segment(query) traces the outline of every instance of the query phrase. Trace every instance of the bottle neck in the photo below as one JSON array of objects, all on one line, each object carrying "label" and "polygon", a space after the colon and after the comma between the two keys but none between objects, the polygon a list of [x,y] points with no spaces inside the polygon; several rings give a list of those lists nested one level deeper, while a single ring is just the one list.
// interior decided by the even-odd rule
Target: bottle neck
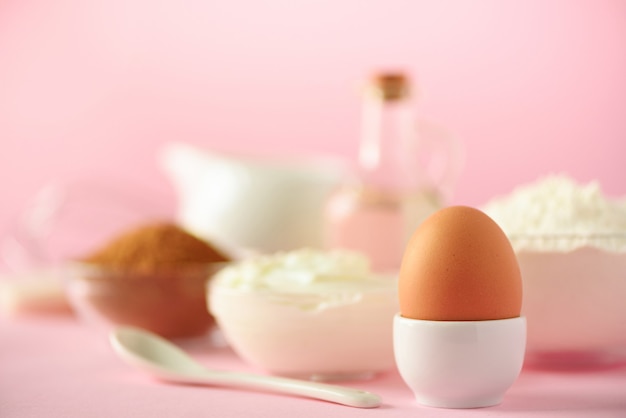
[{"label": "bottle neck", "polygon": [[394,190],[409,190],[417,187],[418,174],[416,170],[420,169],[410,162],[415,159],[417,135],[414,101],[408,95],[390,100],[375,94],[366,94],[363,102],[361,126],[361,138],[359,150],[359,163],[361,179],[365,186]]}]

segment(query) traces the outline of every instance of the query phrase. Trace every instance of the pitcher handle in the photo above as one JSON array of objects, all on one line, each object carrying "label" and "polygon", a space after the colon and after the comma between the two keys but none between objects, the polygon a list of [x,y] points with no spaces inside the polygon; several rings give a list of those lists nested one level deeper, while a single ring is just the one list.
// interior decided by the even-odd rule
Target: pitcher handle
[{"label": "pitcher handle", "polygon": [[443,202],[446,203],[450,201],[453,195],[464,164],[464,150],[460,139],[446,128],[429,120],[424,119],[420,119],[417,124],[417,133],[419,152],[422,156],[421,166],[423,170],[423,174],[432,188],[439,192]]}]

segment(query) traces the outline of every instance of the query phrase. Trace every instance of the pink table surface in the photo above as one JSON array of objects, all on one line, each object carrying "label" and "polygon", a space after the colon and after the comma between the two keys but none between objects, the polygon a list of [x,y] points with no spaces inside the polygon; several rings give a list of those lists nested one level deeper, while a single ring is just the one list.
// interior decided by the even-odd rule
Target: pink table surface
[{"label": "pink table surface", "polygon": [[[370,381],[344,382],[348,385],[377,393],[383,398],[384,404],[379,408],[368,410],[347,407],[321,401],[271,394],[202,386],[181,386],[161,383],[133,369],[120,361],[108,345],[105,335],[87,327],[70,317],[32,317],[14,319],[0,318],[0,417],[64,417],[251,417],[371,417],[626,417],[626,367],[579,371],[550,371],[525,368],[520,377],[506,395],[502,404],[494,407],[468,410],[453,410],[430,408],[416,404],[411,393],[394,370]],[[258,372],[245,364],[228,348],[216,348],[197,344],[188,350],[201,362],[213,368]]]}]

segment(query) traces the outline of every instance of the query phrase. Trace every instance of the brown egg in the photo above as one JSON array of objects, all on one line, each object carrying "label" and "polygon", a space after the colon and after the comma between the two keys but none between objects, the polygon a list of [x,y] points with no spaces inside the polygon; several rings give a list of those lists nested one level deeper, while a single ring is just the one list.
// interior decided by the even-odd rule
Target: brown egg
[{"label": "brown egg", "polygon": [[440,321],[467,321],[505,319],[520,316],[522,300],[522,284],[520,271],[515,254],[507,237],[498,225],[482,211],[466,206],[451,206],[438,211],[425,220],[414,233],[407,246],[403,257],[399,279],[399,297],[401,316],[413,319]]}]

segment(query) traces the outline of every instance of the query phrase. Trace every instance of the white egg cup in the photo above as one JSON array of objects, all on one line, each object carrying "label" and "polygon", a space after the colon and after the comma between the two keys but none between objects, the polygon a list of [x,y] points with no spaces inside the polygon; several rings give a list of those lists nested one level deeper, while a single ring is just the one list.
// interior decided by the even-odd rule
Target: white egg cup
[{"label": "white egg cup", "polygon": [[474,408],[491,406],[501,403],[504,394],[517,378],[523,365],[526,341],[526,321],[524,317],[496,320],[474,321],[433,321],[409,319],[397,314],[394,319],[394,351],[397,367],[404,381],[414,393],[418,403],[428,406],[447,408]]}]

